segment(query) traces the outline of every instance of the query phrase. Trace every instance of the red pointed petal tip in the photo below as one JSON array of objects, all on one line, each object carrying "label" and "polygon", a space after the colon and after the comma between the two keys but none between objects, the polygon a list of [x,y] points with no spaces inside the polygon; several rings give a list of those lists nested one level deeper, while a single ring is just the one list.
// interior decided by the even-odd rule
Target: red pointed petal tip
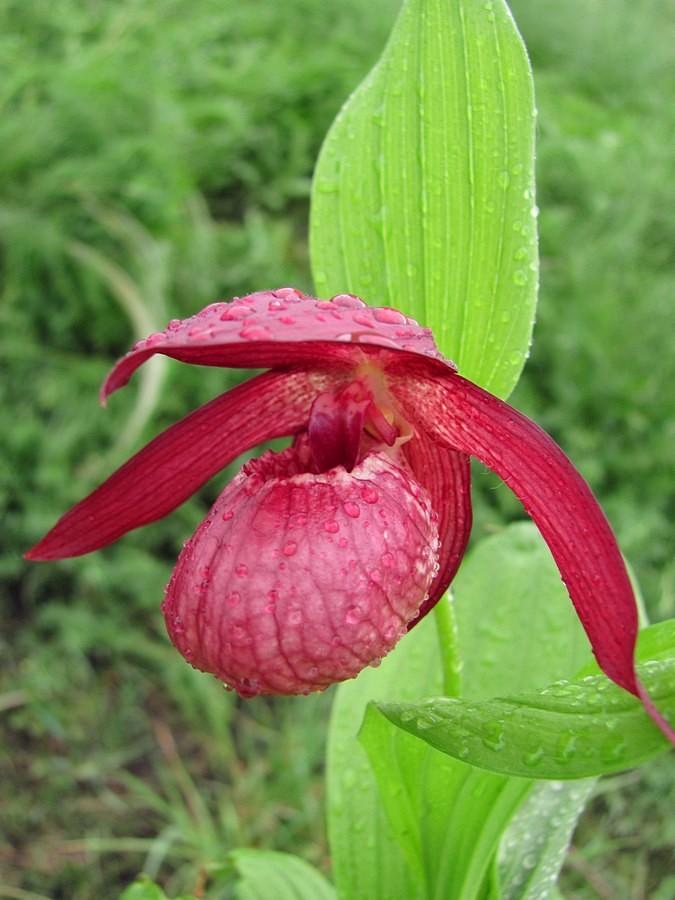
[{"label": "red pointed petal tip", "polygon": [[263,694],[291,695],[316,691],[354,676],[389,652],[417,613],[432,580],[437,550],[436,518],[427,495],[408,474],[383,453],[371,453],[349,473],[341,466],[319,475],[308,474],[303,448],[291,448],[278,454],[268,453],[246,465],[223,493],[180,556],[163,605],[169,635],[180,652],[194,667],[211,673],[244,696]]},{"label": "red pointed petal tip", "polygon": [[518,497],[548,544],[601,668],[613,681],[641,699],[654,722],[671,741],[675,742],[675,732],[654,706],[636,677],[634,655],[638,624],[636,603],[625,565],[612,530],[588,485],[556,443],[532,421],[495,397],[457,375],[438,377],[413,364],[408,367],[408,376],[391,386],[405,410],[415,414],[417,426],[447,446],[475,456],[499,475]]},{"label": "red pointed petal tip", "polygon": [[306,426],[309,409],[321,379],[297,370],[263,373],[232,389],[201,407],[159,435],[114,473],[100,486],[65,514],[42,540],[26,554],[26,559],[45,561],[77,556],[99,549],[131,530],[154,521],[168,514],[241,453],[270,438],[294,434]]},{"label": "red pointed petal tip", "polygon": [[164,332],[158,332],[135,344],[131,351],[117,363],[107,378],[101,390],[102,403],[113,392],[126,384],[135,370],[153,354],[161,353],[185,362],[204,365],[247,368],[267,368],[291,364],[322,365],[328,363],[352,365],[355,359],[355,348],[381,348],[408,351],[434,359],[454,369],[454,365],[445,359],[437,349],[430,329],[419,326],[415,320],[391,308],[371,308],[354,295],[340,294],[327,301],[308,297],[291,287],[271,291],[262,291],[228,302],[214,303],[188,319],[171,321]]}]

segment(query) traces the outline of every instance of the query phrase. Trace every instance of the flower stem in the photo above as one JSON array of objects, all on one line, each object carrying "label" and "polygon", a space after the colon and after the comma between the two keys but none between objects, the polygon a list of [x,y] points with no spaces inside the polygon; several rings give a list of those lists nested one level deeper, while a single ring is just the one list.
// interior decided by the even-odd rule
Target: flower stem
[{"label": "flower stem", "polygon": [[452,594],[449,590],[433,609],[440,648],[444,695],[450,697],[457,697],[461,695],[461,678],[462,662],[460,653],[459,640],[455,610]]}]

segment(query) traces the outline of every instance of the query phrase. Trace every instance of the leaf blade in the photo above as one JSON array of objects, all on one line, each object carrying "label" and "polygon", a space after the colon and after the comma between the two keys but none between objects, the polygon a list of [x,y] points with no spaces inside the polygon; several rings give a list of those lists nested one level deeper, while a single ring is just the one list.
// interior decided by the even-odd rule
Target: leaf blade
[{"label": "leaf blade", "polygon": [[[633,767],[668,749],[669,741],[647,717],[639,701],[601,676],[589,676],[572,682],[560,682],[541,691],[475,702],[435,697],[417,704],[377,704],[378,710],[395,724],[455,758],[471,760],[472,764],[493,772],[521,777],[561,780],[588,778]],[[675,657],[667,661],[656,661],[637,667],[648,689],[667,717],[675,718]]]},{"label": "leaf blade", "polygon": [[346,104],[331,129],[320,154],[313,183],[310,240],[313,273],[318,294],[352,291],[371,303],[398,306],[433,329],[443,351],[456,361],[465,376],[504,397],[511,391],[523,367],[530,341],[537,287],[537,255],[534,198],[534,105],[531,73],[525,50],[505,3],[476,4],[460,0],[408,0],[379,62]]}]

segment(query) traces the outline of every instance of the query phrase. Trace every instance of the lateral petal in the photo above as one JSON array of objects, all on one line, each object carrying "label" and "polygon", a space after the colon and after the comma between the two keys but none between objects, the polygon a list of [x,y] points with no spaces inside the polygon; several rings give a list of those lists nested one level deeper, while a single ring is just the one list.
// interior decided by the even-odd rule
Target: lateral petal
[{"label": "lateral petal", "polygon": [[428,433],[418,429],[414,439],[404,445],[403,450],[416,480],[426,491],[438,516],[438,526],[440,545],[438,555],[438,570],[429,589],[429,595],[420,608],[419,617],[411,622],[409,628],[414,626],[431,610],[444,594],[456,574],[465,552],[470,537],[472,520],[470,458],[466,453],[449,449],[433,440]]},{"label": "lateral petal", "polygon": [[182,503],[210,478],[245,450],[272,438],[293,434],[306,426],[312,401],[318,390],[335,384],[327,375],[310,375],[297,367],[287,371],[263,373],[215,398],[162,433],[130,459],[101,485],[64,515],[44,538],[25,555],[28,560],[50,560],[81,555],[103,547],[133,529],[163,517]]},{"label": "lateral petal", "polygon": [[634,666],[634,651],[638,625],[635,599],[623,559],[611,528],[587,483],[554,441],[533,422],[502,401],[456,374],[440,375],[434,366],[432,377],[427,366],[410,365],[407,378],[396,383],[396,396],[419,426],[436,439],[455,449],[475,456],[499,475],[518,497],[546,540],[601,668],[613,681],[641,698],[651,717],[671,741],[675,742],[675,732],[654,707],[637,679]]},{"label": "lateral petal", "polygon": [[130,352],[117,363],[106,380],[101,391],[102,403],[113,392],[126,384],[135,370],[157,352],[187,363],[214,366],[245,368],[267,368],[290,365],[316,365],[353,366],[359,355],[359,348],[403,350],[437,360],[454,369],[454,365],[444,359],[437,349],[430,329],[419,326],[415,320],[391,308],[370,308],[356,296],[343,294],[326,301],[310,298],[291,288],[283,288],[273,291],[261,291],[232,301],[212,304],[194,316],[184,320],[172,320],[165,330],[136,343]]}]

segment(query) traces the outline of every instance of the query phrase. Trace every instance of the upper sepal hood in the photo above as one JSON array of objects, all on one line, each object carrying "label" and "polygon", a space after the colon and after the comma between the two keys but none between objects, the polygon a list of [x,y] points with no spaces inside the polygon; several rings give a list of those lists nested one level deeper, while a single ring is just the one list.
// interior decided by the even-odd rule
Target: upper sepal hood
[{"label": "upper sepal hood", "polygon": [[214,303],[188,319],[171,321],[164,332],[158,332],[136,343],[130,352],[118,362],[105,381],[101,391],[102,402],[113,392],[126,384],[135,370],[152,355],[160,353],[188,363],[222,367],[269,368],[290,365],[349,367],[355,363],[355,346],[401,350],[422,355],[454,370],[455,366],[438,351],[430,329],[422,327],[413,319],[394,309],[368,307],[360,298],[347,294],[338,295],[327,301],[311,298],[292,288],[283,288],[272,291],[261,291],[228,302]]}]

